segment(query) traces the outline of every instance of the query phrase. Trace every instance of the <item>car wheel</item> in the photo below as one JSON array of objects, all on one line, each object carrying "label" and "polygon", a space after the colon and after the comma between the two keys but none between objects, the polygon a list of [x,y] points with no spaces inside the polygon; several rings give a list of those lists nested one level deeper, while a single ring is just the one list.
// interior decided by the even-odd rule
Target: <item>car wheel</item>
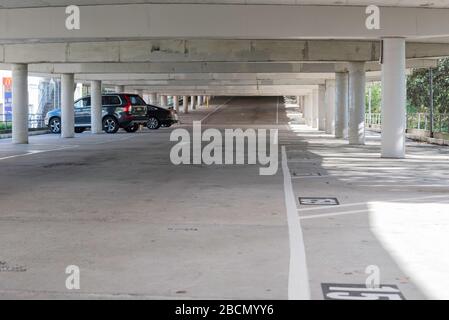
[{"label": "car wheel", "polygon": [[139,129],[139,125],[137,124],[135,124],[128,127],[126,127],[123,129],[127,132],[131,133],[135,132]]},{"label": "car wheel", "polygon": [[82,127],[75,127],[75,133],[83,133],[86,129]]},{"label": "car wheel", "polygon": [[106,133],[111,134],[113,134],[117,132],[119,128],[119,124],[116,118],[111,116],[110,116],[103,118],[103,129]]},{"label": "car wheel", "polygon": [[51,118],[49,122],[49,129],[51,133],[56,134],[60,134],[61,132],[61,119],[57,117],[53,117],[55,118]]},{"label": "car wheel", "polygon": [[150,117],[147,123],[147,128],[151,130],[154,130],[159,129],[159,128],[161,125],[159,121],[156,117]]}]

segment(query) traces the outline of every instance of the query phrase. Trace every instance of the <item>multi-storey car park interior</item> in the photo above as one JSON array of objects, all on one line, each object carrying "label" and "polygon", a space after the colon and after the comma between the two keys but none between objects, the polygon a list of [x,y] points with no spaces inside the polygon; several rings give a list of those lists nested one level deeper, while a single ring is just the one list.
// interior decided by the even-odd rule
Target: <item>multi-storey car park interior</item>
[{"label": "multi-storey car park interior", "polygon": [[[82,0],[0,0],[1,139],[0,144],[0,299],[340,299],[449,299],[449,237],[449,134],[443,132],[449,119],[432,109],[433,99],[421,107],[428,111],[416,113],[419,124],[411,129],[406,79],[417,71],[435,70],[449,54],[449,1],[211,0]],[[371,109],[373,83],[379,88],[380,110],[375,114]],[[173,162],[174,149],[187,153],[188,163]],[[126,123],[113,135],[104,131],[119,114],[116,125]],[[56,133],[49,133],[50,120],[56,115],[58,120]],[[260,149],[267,146],[270,162],[264,161]],[[136,111],[149,118],[135,123]],[[226,141],[228,131],[234,130],[234,141]],[[166,112],[166,120],[157,119],[159,112]],[[137,94],[144,102],[131,102]],[[207,149],[214,161],[204,157]],[[206,148],[213,141],[215,149]]]}]

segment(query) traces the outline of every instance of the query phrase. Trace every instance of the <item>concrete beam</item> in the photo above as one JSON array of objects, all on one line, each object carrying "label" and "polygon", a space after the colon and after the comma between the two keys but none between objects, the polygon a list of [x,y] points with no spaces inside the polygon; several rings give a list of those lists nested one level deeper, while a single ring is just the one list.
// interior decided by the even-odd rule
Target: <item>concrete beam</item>
[{"label": "concrete beam", "polygon": [[[158,92],[162,95],[192,95],[197,96],[201,95],[224,96],[272,96],[293,95],[297,94],[304,95],[311,93],[311,88],[317,86],[298,86],[294,85],[290,86],[234,86],[228,85],[230,86],[156,86],[158,87],[150,86],[140,86],[142,87],[133,86],[132,89],[142,89],[148,92]],[[127,87],[128,91],[131,87]]]},{"label": "concrete beam", "polygon": [[[146,63],[128,63],[49,63],[29,64],[29,70],[31,74],[62,74],[66,73],[83,74],[91,74],[95,75],[102,74],[206,74],[210,73],[219,74],[251,74],[256,73],[263,74],[312,73],[310,74],[331,73],[338,71],[343,72],[347,71],[347,63],[313,63],[291,62],[268,62],[264,63],[246,62],[180,62],[170,63],[166,62]],[[438,61],[434,59],[409,59],[407,62],[407,68],[423,68],[436,67]],[[368,62],[366,65],[366,71],[381,71],[381,65],[377,62]],[[0,63],[0,70],[10,70],[10,64]]]},{"label": "concrete beam", "polygon": [[[323,62],[372,61],[378,61],[380,57],[380,41],[318,40],[148,40],[146,41],[116,41],[60,43],[6,44],[0,46],[0,52],[4,52],[0,58],[0,63],[85,63],[100,62],[104,63],[151,62],[168,62],[172,63],[187,62],[199,62],[203,63],[218,62]],[[409,43],[407,47],[407,58],[427,58],[449,56],[449,44]]]},{"label": "concrete beam", "polygon": [[[0,9],[0,40],[13,41],[26,41],[40,39],[55,41],[68,40],[72,41],[106,39],[178,38],[289,39],[311,38],[324,39],[345,39],[349,38],[368,39],[376,39],[389,36],[400,36],[415,39],[449,36],[449,9],[381,7],[381,28],[377,30],[368,30],[365,26],[366,6],[321,6],[314,5],[304,6],[252,5],[168,4],[121,4],[111,5],[81,6],[81,30],[69,30],[65,28],[66,13],[64,7],[49,7],[18,9]],[[126,23],[117,23],[117,21],[126,21]]]}]

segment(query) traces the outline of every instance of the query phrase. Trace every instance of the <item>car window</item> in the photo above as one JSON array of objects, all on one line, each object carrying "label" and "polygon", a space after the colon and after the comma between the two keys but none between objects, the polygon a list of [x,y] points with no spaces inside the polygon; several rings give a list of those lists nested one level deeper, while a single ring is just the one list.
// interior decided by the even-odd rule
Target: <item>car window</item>
[{"label": "car window", "polygon": [[139,96],[137,95],[128,96],[132,106],[142,106],[146,105],[145,101]]},{"label": "car window", "polygon": [[89,97],[85,98],[82,99],[83,107],[90,107],[91,105],[91,98]]},{"label": "car window", "polygon": [[75,109],[81,109],[83,106],[83,100],[81,99],[77,101],[76,101],[74,105]]},{"label": "car window", "polygon": [[119,97],[117,96],[103,96],[102,99],[102,104],[105,105],[121,105],[121,101]]}]

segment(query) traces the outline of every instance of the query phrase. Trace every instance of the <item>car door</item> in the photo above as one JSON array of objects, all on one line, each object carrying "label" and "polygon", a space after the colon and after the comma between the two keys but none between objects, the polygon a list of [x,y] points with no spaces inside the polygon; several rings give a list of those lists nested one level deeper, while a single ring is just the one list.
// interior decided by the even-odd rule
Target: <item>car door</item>
[{"label": "car door", "polygon": [[83,99],[78,99],[74,104],[75,123],[75,125],[83,124],[82,123],[82,118],[84,106],[83,101]]},{"label": "car door", "polygon": [[76,124],[90,126],[91,122],[91,99],[90,97],[86,97],[81,99],[82,103],[82,105],[79,112],[78,119],[79,122]]}]

